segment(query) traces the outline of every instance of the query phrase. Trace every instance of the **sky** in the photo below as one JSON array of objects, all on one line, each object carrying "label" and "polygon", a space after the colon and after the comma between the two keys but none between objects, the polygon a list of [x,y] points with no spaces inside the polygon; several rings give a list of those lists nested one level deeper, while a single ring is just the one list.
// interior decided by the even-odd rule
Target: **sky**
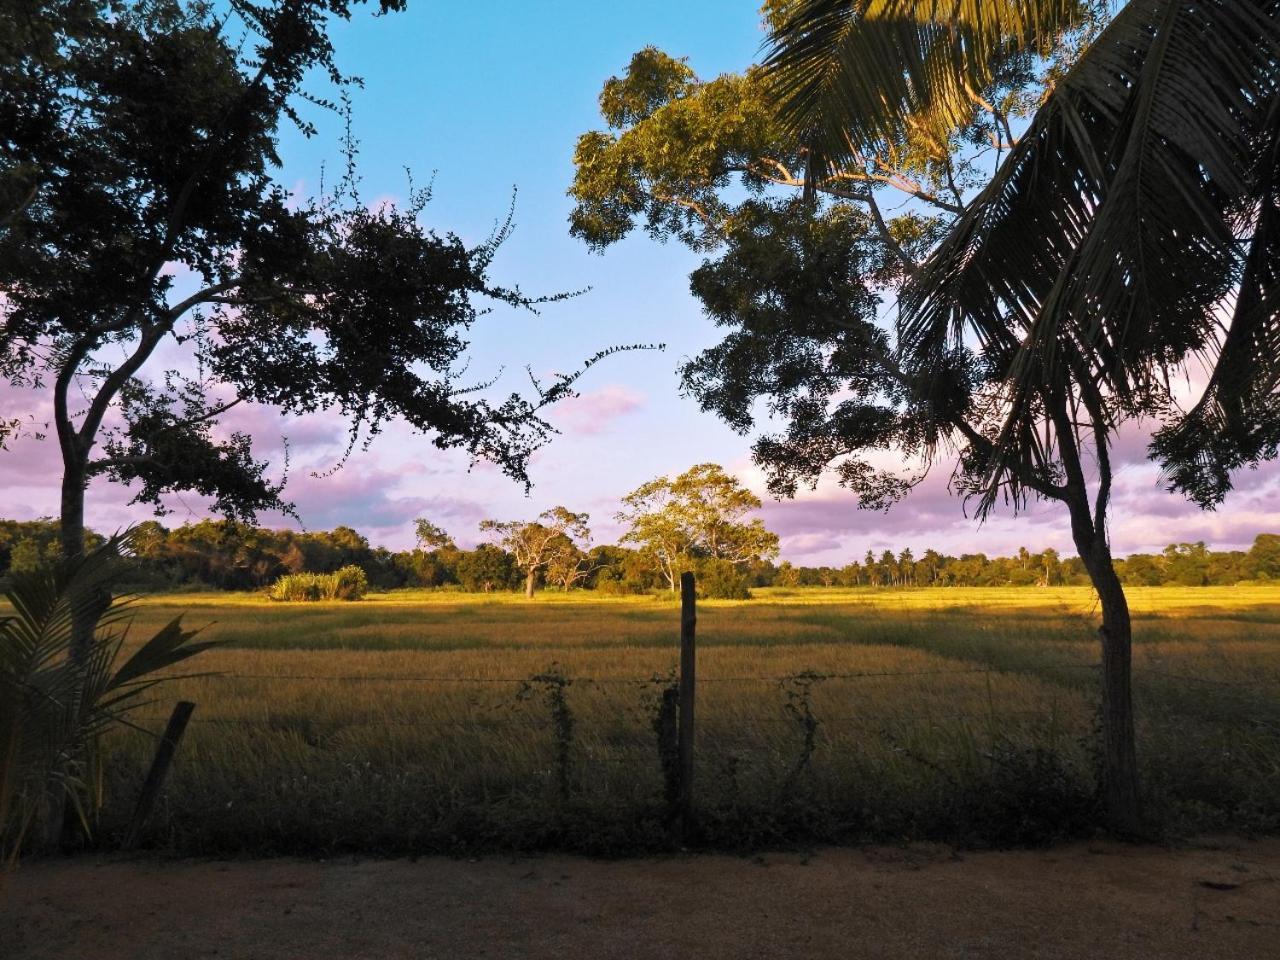
[{"label": "sky", "polygon": [[[620,497],[651,478],[718,461],[763,496],[765,523],[782,536],[782,557],[796,563],[842,565],[874,549],[1010,554],[1021,545],[1072,552],[1067,522],[1056,504],[1039,505],[1018,516],[1000,510],[980,526],[948,488],[950,464],[938,463],[922,486],[886,513],[861,512],[850,494],[829,481],[789,502],[771,501],[750,458],[750,437],[739,436],[679,392],[677,365],[719,339],[688,290],[688,275],[700,259],[682,247],[635,235],[598,255],[567,234],[573,146],[579,134],[602,126],[596,101],[604,80],[623,71],[633,52],[650,43],[681,57],[703,78],[743,69],[757,58],[763,37],[753,0],[614,2],[571,0],[481,5],[409,0],[408,12],[376,18],[363,13],[333,30],[339,65],[365,82],[352,96],[363,196],[371,202],[405,199],[407,166],[419,184],[434,177],[433,199],[423,216],[428,225],[476,244],[488,236],[515,199],[515,229],[491,269],[495,281],[535,294],[588,290],[535,315],[502,309],[480,320],[472,332],[469,369],[479,381],[500,374],[499,390],[525,389],[525,365],[543,377],[572,370],[598,350],[616,344],[665,342],[665,350],[614,355],[580,381],[581,396],[557,406],[550,418],[562,433],[534,457],[530,493],[485,464],[470,468],[465,454],[438,451],[429,440],[396,423],[332,474],[346,444],[345,423],[322,415],[289,421],[267,408],[237,408],[224,428],[246,430],[279,477],[286,435],[291,460],[285,496],[295,503],[307,530],[352,525],[375,542],[395,549],[412,546],[414,517],[428,517],[466,546],[478,542],[481,518],[528,519],[557,504],[591,514],[596,542],[613,542],[622,532],[613,519]],[[1159,549],[1169,542],[1203,540],[1216,548],[1245,548],[1259,531],[1280,531],[1280,468],[1244,472],[1223,508],[1207,514],[1160,488],[1158,470],[1146,461],[1143,430],[1130,428],[1119,438],[1111,538],[1118,554]],[[26,519],[57,514],[59,465],[55,443],[27,438],[0,455],[1,516]],[[317,115],[321,133],[309,140],[291,131],[282,137],[280,180],[302,197],[318,192],[323,172],[340,170],[340,122]],[[86,503],[88,525],[106,532],[151,515],[118,486],[95,480]],[[47,398],[10,389],[0,393],[0,415],[47,419]],[[209,515],[198,497],[173,497],[165,523],[172,525]],[[262,515],[265,525],[298,527],[289,517]]]}]

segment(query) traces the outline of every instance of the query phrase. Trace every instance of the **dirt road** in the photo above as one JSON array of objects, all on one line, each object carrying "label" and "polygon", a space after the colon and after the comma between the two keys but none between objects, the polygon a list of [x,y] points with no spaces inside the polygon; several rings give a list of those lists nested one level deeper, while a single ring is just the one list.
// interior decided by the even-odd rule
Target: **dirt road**
[{"label": "dirt road", "polygon": [[1257,842],[1222,840],[1175,850],[1094,844],[1035,851],[954,854],[943,847],[824,849],[811,854],[772,854],[753,859],[709,855],[601,862],[571,857],[333,861],[172,862],[75,860],[29,864],[9,876],[0,895],[0,956],[8,960],[241,960],[462,960],[466,958],[628,958],[768,958],[772,960],[841,958],[1158,958],[1280,958],[1280,839]]}]

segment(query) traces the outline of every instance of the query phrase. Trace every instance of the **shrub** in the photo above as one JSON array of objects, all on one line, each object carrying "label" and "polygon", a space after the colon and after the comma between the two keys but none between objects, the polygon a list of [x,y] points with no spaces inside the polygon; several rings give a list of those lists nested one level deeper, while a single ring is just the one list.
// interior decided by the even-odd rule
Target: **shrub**
[{"label": "shrub", "polygon": [[707,559],[699,563],[696,571],[698,592],[699,596],[706,599],[735,599],[742,600],[751,599],[747,574],[736,565],[729,561],[720,559]]},{"label": "shrub", "polygon": [[[69,809],[86,837],[96,826],[103,801],[101,779],[111,772],[99,744],[107,731],[117,726],[134,727],[129,712],[151,700],[157,684],[176,677],[157,676],[214,644],[192,641],[196,631],[183,630],[179,616],[127,655],[123,651],[133,612],[128,598],[112,597],[123,569],[122,558],[133,546],[128,532],[79,557],[57,560],[31,570],[15,571],[5,597],[14,614],[0,618],[0,866],[13,863],[26,845],[41,837],[51,846],[61,835],[63,809]],[[73,656],[73,623],[91,621],[94,630],[82,657]]]},{"label": "shrub", "polygon": [[343,600],[352,601],[362,599],[368,590],[368,579],[362,568],[354,565],[348,565],[333,573],[324,574],[308,573],[283,574],[269,589],[268,595],[271,600],[283,602],[309,602],[325,600]]},{"label": "shrub", "polygon": [[368,591],[369,585],[367,575],[361,567],[354,565],[347,565],[330,575],[333,579],[332,594],[324,599],[353,600],[362,599]]},{"label": "shrub", "polygon": [[284,574],[269,588],[268,595],[271,600],[287,602],[313,601],[320,599],[320,594],[318,580],[319,575],[307,573]]}]

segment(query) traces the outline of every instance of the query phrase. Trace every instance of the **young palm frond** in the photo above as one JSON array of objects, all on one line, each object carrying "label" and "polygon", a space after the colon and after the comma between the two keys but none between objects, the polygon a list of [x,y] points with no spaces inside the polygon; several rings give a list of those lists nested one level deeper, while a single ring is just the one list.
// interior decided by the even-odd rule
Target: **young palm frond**
[{"label": "young palm frond", "polygon": [[[90,818],[86,773],[98,737],[114,724],[126,722],[127,714],[153,686],[167,678],[160,674],[213,644],[191,642],[195,632],[182,629],[179,618],[169,623],[122,662],[118,663],[131,618],[129,598],[111,598],[110,591],[130,542],[127,533],[86,554],[34,572],[15,574],[6,596],[15,613],[0,621],[0,860],[15,859],[37,821],[63,808],[58,798],[65,796],[87,832]],[[97,623],[93,640],[83,657],[71,657],[72,626],[84,617]]]}]

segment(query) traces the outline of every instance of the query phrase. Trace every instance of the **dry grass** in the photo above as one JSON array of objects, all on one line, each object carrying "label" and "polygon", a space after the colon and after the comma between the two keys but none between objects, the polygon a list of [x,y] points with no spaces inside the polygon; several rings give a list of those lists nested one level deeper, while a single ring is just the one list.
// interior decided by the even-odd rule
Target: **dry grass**
[{"label": "dry grass", "polygon": [[[661,842],[661,778],[652,723],[661,686],[676,666],[676,606],[664,599],[544,595],[535,601],[420,591],[372,596],[362,603],[273,604],[251,594],[148,597],[139,604],[137,635],[179,613],[228,645],[202,657],[198,667],[214,675],[176,680],[142,722],[157,730],[174,698],[199,704],[154,840],[185,849],[428,849],[464,845],[564,845],[610,850]],[[775,839],[953,835],[1012,841],[1079,829],[1092,800],[1096,645],[1094,603],[1085,589],[761,590],[753,602],[707,602],[699,607],[699,789],[712,842],[767,842]],[[1280,825],[1280,589],[1135,589],[1135,681],[1152,808],[1170,826]],[[107,832],[117,827],[152,746],[136,733],[114,744],[125,759],[106,818]],[[573,723],[567,771],[560,769],[549,684],[530,677],[562,673]],[[1000,825],[1031,810],[1032,826]]]}]

